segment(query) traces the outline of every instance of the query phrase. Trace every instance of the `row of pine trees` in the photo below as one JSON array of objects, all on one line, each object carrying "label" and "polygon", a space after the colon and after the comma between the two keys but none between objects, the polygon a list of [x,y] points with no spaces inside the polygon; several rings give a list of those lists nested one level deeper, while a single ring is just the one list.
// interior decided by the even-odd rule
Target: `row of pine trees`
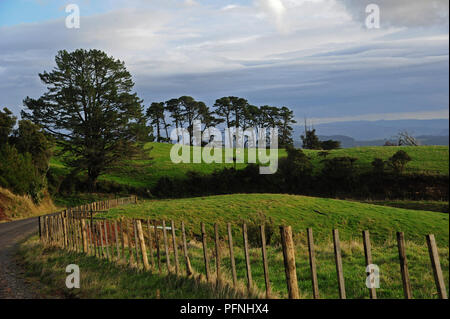
[{"label": "row of pine trees", "polygon": [[192,137],[193,125],[195,121],[200,120],[204,130],[210,127],[217,127],[221,126],[241,128],[245,130],[249,128],[278,128],[279,136],[279,145],[282,147],[293,145],[292,133],[293,129],[292,125],[296,123],[293,111],[284,106],[280,107],[264,105],[259,107],[250,104],[247,99],[231,96],[217,99],[212,109],[201,101],[196,101],[193,97],[187,96],[182,97],[162,102],[153,102],[146,111],[146,115],[151,125],[154,129],[154,134],[156,142],[170,142],[170,128],[186,128]]}]

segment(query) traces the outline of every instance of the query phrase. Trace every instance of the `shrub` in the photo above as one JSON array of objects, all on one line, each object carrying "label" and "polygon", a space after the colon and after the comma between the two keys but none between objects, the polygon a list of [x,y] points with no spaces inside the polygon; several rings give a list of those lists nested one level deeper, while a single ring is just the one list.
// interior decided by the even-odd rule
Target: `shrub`
[{"label": "shrub", "polygon": [[399,174],[403,173],[404,170],[407,164],[407,163],[411,161],[411,157],[403,150],[398,150],[393,156],[388,159],[388,164],[394,171],[395,172]]}]

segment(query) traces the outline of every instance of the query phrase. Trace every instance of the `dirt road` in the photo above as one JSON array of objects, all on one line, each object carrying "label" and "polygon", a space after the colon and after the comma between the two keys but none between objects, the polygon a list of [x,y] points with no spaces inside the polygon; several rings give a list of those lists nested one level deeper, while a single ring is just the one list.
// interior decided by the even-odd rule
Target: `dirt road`
[{"label": "dirt road", "polygon": [[15,262],[14,253],[17,248],[20,241],[34,232],[38,232],[38,226],[37,217],[28,219],[4,223],[0,224],[0,299],[20,299],[39,298],[34,287],[22,279],[22,268]]}]

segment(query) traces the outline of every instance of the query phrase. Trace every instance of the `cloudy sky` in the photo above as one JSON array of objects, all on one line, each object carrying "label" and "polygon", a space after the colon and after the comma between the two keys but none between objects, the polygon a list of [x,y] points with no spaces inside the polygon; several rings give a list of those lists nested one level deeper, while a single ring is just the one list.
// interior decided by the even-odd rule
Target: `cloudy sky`
[{"label": "cloudy sky", "polygon": [[[136,90],[147,106],[153,101],[161,101],[188,94],[211,105],[216,98],[231,95],[245,97],[254,105],[284,105],[293,108],[298,118],[308,117],[319,123],[353,120],[448,118],[449,90],[449,33],[448,0],[181,0],[70,0],[0,0],[0,107],[6,106],[18,114],[25,96],[38,97],[46,88],[39,82],[38,73],[53,68],[55,55],[59,49],[97,48],[125,61],[135,80]],[[77,4],[81,12],[80,29],[65,28],[65,6],[71,3]],[[368,29],[365,24],[366,6],[371,2],[379,5],[381,17],[379,29]]]}]

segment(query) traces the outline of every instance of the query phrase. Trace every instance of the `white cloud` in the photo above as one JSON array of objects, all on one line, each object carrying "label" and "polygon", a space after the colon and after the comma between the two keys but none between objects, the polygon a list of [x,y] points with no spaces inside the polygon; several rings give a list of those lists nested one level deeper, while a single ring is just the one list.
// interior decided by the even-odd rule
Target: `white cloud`
[{"label": "white cloud", "polygon": [[357,114],[383,114],[391,112],[420,112],[424,110],[439,109],[448,105],[448,79],[448,31],[423,28],[420,32],[406,28],[386,27],[379,30],[367,30],[354,20],[339,0],[257,0],[248,6],[233,4],[186,6],[184,1],[160,0],[157,7],[117,10],[94,16],[82,17],[82,27],[78,30],[67,30],[62,20],[0,28],[0,105],[16,107],[27,94],[37,98],[44,88],[39,82],[37,73],[53,68],[55,54],[59,49],[97,48],[123,60],[133,75],[140,95],[147,102],[188,94],[210,102],[215,98],[229,94],[247,97],[258,103],[292,106],[300,117],[305,111],[309,117],[339,118]]}]

